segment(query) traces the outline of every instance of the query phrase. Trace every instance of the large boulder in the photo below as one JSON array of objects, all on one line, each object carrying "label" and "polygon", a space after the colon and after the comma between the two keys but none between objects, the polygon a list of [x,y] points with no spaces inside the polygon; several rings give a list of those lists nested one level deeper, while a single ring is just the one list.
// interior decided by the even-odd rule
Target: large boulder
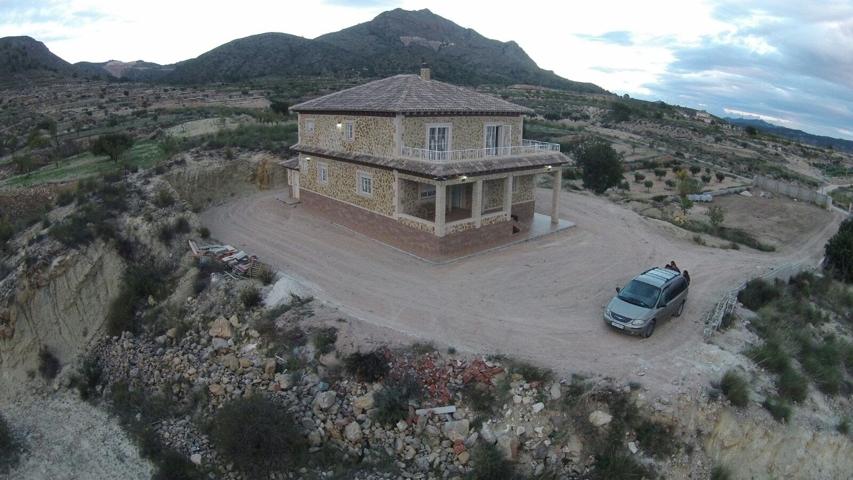
[{"label": "large boulder", "polygon": [[596,410],[591,412],[588,418],[589,422],[594,426],[599,428],[603,427],[608,424],[612,421],[612,416],[609,414],[600,410]]},{"label": "large boulder", "polygon": [[217,338],[230,339],[233,335],[232,325],[223,317],[218,317],[211,325],[209,332],[209,336]]},{"label": "large boulder", "polygon": [[442,428],[443,434],[452,441],[463,440],[469,435],[469,422],[466,418],[461,420],[449,421],[444,424]]}]

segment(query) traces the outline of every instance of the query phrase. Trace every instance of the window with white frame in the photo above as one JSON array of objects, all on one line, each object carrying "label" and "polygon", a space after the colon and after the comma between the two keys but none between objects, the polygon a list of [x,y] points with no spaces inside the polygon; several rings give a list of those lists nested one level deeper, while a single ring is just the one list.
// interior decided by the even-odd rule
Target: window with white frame
[{"label": "window with white frame", "polygon": [[343,127],[343,136],[346,141],[354,141],[354,125],[352,121],[347,121],[349,122],[344,122]]},{"label": "window with white frame", "polygon": [[511,125],[493,124],[486,124],[484,135],[486,155],[494,156],[503,155],[509,155],[511,148]]},{"label": "window with white frame", "polygon": [[360,195],[371,196],[372,194],[372,175],[366,172],[359,171],[357,174],[357,191]]},{"label": "window with white frame", "polygon": [[307,134],[313,134],[315,130],[315,121],[313,120],[306,120],[305,126],[305,130]]},{"label": "window with white frame", "polygon": [[323,184],[327,184],[329,175],[328,168],[328,164],[323,162],[317,162],[317,178],[319,183]]},{"label": "window with white frame", "polygon": [[427,137],[426,142],[430,160],[448,160],[448,151],[450,150],[452,129],[450,124],[427,125]]}]

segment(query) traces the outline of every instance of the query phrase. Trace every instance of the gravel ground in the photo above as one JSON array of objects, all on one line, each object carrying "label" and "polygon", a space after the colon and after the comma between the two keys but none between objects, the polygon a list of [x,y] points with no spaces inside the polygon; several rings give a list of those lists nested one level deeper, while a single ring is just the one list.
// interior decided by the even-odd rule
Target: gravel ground
[{"label": "gravel ground", "polygon": [[21,393],[19,398],[11,398],[7,391],[0,400],[0,410],[9,422],[17,437],[23,441],[26,452],[21,458],[21,463],[4,478],[27,480],[70,480],[149,479],[153,471],[150,463],[140,457],[137,449],[115,420],[110,418],[107,413],[77,398],[76,392],[63,390],[47,395],[31,392]]},{"label": "gravel ground", "polygon": [[[366,322],[396,330],[422,340],[431,340],[475,352],[508,354],[547,365],[563,375],[575,372],[594,372],[623,380],[641,380],[648,387],[664,393],[686,383],[704,382],[717,373],[706,365],[715,348],[702,342],[702,317],[726,290],[777,265],[800,260],[819,261],[826,239],[836,231],[838,216],[814,231],[802,232],[799,241],[771,254],[745,249],[736,251],[697,246],[668,223],[648,219],[599,197],[581,193],[562,192],[560,215],[578,225],[568,231],[443,265],[431,265],[306,212],[303,207],[288,208],[275,198],[287,195],[282,191],[266,191],[241,198],[202,213],[202,222],[211,229],[212,236],[256,255],[298,279],[317,297]],[[610,330],[601,320],[603,308],[618,286],[649,266],[662,265],[671,259],[690,271],[694,283],[683,316],[660,325],[649,340],[626,336]],[[550,190],[538,189],[536,204],[545,210],[550,203]]]}]

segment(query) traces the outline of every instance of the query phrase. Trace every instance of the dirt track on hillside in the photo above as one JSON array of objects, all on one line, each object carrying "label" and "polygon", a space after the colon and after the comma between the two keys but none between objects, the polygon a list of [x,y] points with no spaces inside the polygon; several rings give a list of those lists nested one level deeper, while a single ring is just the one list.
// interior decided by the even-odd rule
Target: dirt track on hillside
[{"label": "dirt track on hillside", "polygon": [[[288,208],[275,198],[285,193],[271,190],[236,200],[202,213],[202,220],[211,230],[212,236],[257,255],[303,282],[317,297],[366,322],[468,351],[507,354],[543,363],[564,375],[574,372],[595,372],[619,379],[641,379],[645,385],[663,388],[696,376],[692,367],[701,361],[703,315],[725,291],[774,266],[793,261],[818,261],[825,241],[835,230],[834,222],[771,255],[746,249],[735,251],[701,247],[673,233],[674,227],[639,215],[606,200],[585,194],[562,192],[561,216],[578,224],[568,231],[443,265],[431,265],[320,218],[311,217],[302,207]],[[683,316],[660,325],[651,339],[629,337],[610,330],[601,320],[602,309],[617,287],[648,266],[661,265],[672,258],[691,272],[694,284]],[[537,190],[537,205],[550,205],[550,190]]]}]

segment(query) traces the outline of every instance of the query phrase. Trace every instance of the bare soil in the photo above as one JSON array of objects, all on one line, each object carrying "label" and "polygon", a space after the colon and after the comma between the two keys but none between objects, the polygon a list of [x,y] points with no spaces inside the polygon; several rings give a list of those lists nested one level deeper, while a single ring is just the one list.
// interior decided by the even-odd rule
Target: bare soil
[{"label": "bare soil", "polygon": [[[450,344],[457,349],[485,353],[502,353],[531,360],[555,369],[561,375],[577,372],[595,372],[622,380],[642,380],[648,387],[663,390],[686,381],[704,381],[703,350],[703,316],[726,290],[781,263],[805,260],[818,262],[825,241],[836,229],[837,218],[801,235],[807,238],[795,248],[775,254],[706,248],[671,234],[674,227],[639,215],[604,199],[587,194],[563,192],[560,213],[578,227],[534,241],[518,244],[446,265],[431,265],[304,211],[303,207],[287,207],[276,198],[287,194],[268,190],[202,212],[202,222],[210,228],[214,237],[255,254],[298,280],[317,297],[362,320],[425,340]],[[651,339],[630,337],[610,330],[601,319],[603,308],[618,287],[649,266],[661,265],[672,259],[692,273],[691,294],[682,317],[660,325]],[[550,190],[536,191],[538,205],[548,206]]]},{"label": "bare soil", "polygon": [[770,198],[762,198],[759,191],[753,190],[753,196],[733,195],[715,196],[712,204],[697,204],[692,214],[700,216],[706,221],[705,214],[709,205],[718,205],[726,211],[723,225],[744,230],[762,242],[771,244],[783,251],[795,251],[805,242],[810,240],[809,232],[816,232],[832,221],[833,216],[831,212],[809,203],[778,196]]}]

